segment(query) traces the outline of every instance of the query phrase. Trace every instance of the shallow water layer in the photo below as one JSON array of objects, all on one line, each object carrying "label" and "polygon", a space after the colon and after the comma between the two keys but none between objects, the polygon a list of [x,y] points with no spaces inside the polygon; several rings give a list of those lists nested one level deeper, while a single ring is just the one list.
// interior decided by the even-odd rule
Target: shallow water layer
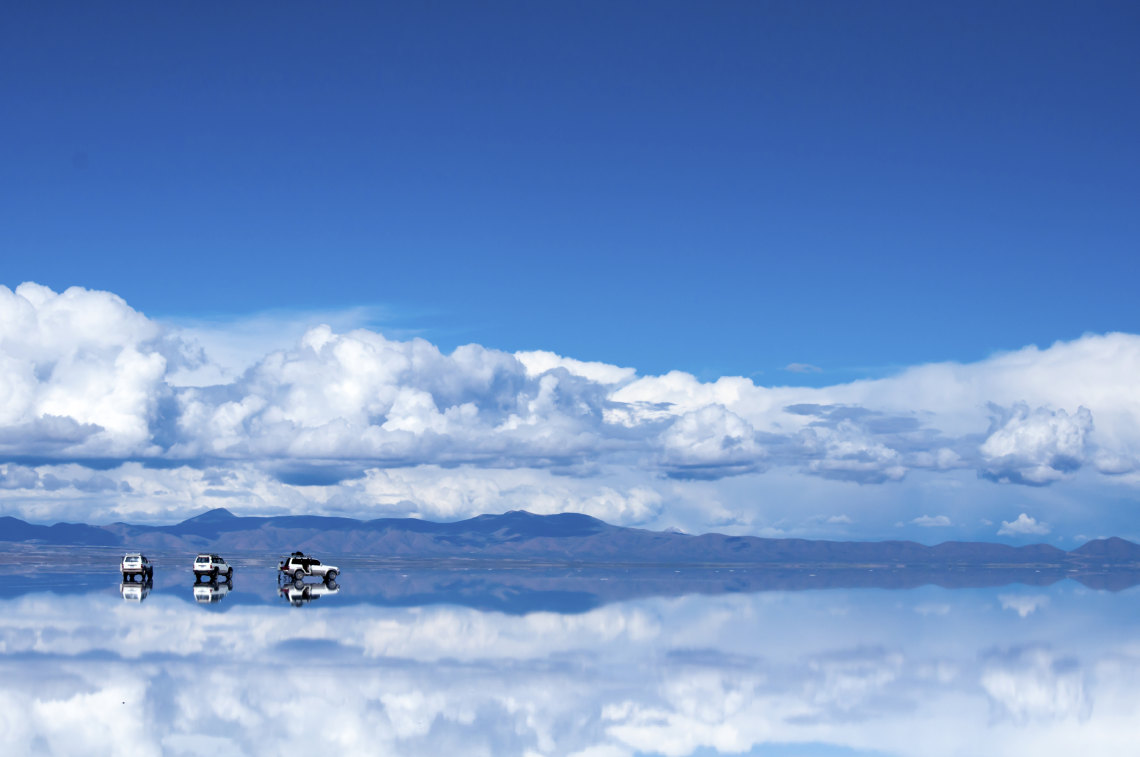
[{"label": "shallow water layer", "polygon": [[866,577],[683,567],[646,569],[546,565],[418,564],[346,558],[338,586],[278,584],[272,559],[233,555],[233,584],[195,584],[186,556],[156,554],[154,584],[120,584],[115,551],[23,549],[0,554],[9,590],[0,603],[0,752],[7,754],[268,754],[707,755],[716,753],[770,755],[1050,755],[1132,753],[1140,707],[1140,590],[1098,590],[1068,578],[1021,576],[1008,585],[990,577],[974,588],[948,588],[889,580],[868,586]]}]

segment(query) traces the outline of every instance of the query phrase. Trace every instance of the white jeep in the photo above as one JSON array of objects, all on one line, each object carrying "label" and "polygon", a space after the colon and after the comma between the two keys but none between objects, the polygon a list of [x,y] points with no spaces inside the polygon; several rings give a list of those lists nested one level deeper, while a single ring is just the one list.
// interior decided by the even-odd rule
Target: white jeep
[{"label": "white jeep", "polygon": [[301,552],[294,552],[287,557],[283,557],[279,562],[279,569],[281,573],[297,582],[301,581],[305,576],[314,576],[321,577],[326,582],[333,583],[340,570],[334,565],[322,565],[320,561]]},{"label": "white jeep", "polygon": [[122,558],[121,565],[121,571],[124,581],[133,581],[136,576],[141,580],[153,580],[153,567],[147,558],[143,555],[139,553],[128,553]]},{"label": "white jeep", "polygon": [[201,553],[195,558],[193,569],[196,582],[203,577],[207,577],[212,581],[216,581],[220,574],[228,580],[232,580],[233,568],[226,563],[223,558],[216,554],[208,553]]}]

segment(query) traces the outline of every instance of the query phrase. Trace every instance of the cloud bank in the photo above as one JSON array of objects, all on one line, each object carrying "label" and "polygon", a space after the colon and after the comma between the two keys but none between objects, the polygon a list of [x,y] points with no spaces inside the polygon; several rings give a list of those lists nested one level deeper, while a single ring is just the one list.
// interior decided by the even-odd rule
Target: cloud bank
[{"label": "cloud bank", "polygon": [[[581,510],[621,523],[683,522],[689,529],[764,521],[762,495],[745,502],[732,482],[818,481],[885,487],[916,478],[1031,490],[1087,476],[1133,485],[1140,462],[1140,336],[1125,334],[1092,335],[1042,349],[1030,347],[970,364],[946,363],[916,366],[889,377],[819,388],[762,386],[739,376],[704,382],[683,371],[644,377],[631,368],[582,361],[543,351],[511,353],[470,344],[446,354],[425,339],[394,340],[369,330],[314,325],[289,347],[245,357],[248,366],[223,384],[187,386],[185,375],[233,376],[203,344],[222,355],[216,323],[208,335],[149,319],[112,293],[73,288],[61,293],[29,282],[0,292],[0,493],[6,511],[30,516],[122,514],[127,494],[151,497],[149,506],[136,501],[126,512],[144,516],[220,505],[270,511],[310,510],[459,517],[521,505],[536,511]],[[948,524],[916,511],[901,519],[918,527]],[[1004,534],[1039,533],[1011,524]]]}]

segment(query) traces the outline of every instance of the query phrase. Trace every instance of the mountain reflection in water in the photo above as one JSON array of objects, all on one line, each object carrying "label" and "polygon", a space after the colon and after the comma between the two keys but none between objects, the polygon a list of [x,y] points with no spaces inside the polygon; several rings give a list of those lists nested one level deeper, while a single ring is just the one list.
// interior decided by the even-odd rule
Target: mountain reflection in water
[{"label": "mountain reflection in water", "polygon": [[554,566],[391,565],[347,560],[336,591],[320,586],[320,601],[295,599],[259,558],[236,559],[233,585],[198,591],[175,555],[155,557],[155,577],[144,602],[124,600],[112,561],[94,549],[69,572],[57,557],[9,582],[0,607],[0,752],[7,754],[424,754],[565,755],[706,754],[1047,755],[1131,753],[1140,709],[1140,636],[1136,588],[1107,592],[1061,576],[973,579],[973,588],[915,587],[913,574],[892,591],[862,575],[709,571],[572,569]]}]

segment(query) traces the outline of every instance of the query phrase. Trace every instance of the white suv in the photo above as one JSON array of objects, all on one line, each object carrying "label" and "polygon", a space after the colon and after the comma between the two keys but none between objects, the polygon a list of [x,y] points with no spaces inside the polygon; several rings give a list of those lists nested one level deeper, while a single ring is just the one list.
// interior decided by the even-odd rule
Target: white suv
[{"label": "white suv", "polygon": [[339,571],[338,567],[331,565],[322,565],[320,561],[300,552],[294,552],[289,556],[281,559],[279,563],[279,571],[299,582],[306,576],[317,576],[329,583],[334,583]]},{"label": "white suv", "polygon": [[197,556],[194,562],[193,569],[196,582],[204,576],[208,577],[212,580],[216,580],[219,575],[224,575],[227,581],[232,579],[233,568],[226,563],[223,558],[216,554],[208,553],[202,553]]},{"label": "white suv", "polygon": [[122,558],[121,565],[121,571],[124,581],[133,581],[136,576],[141,580],[153,580],[153,567],[147,558],[143,555],[139,553],[128,553]]}]

